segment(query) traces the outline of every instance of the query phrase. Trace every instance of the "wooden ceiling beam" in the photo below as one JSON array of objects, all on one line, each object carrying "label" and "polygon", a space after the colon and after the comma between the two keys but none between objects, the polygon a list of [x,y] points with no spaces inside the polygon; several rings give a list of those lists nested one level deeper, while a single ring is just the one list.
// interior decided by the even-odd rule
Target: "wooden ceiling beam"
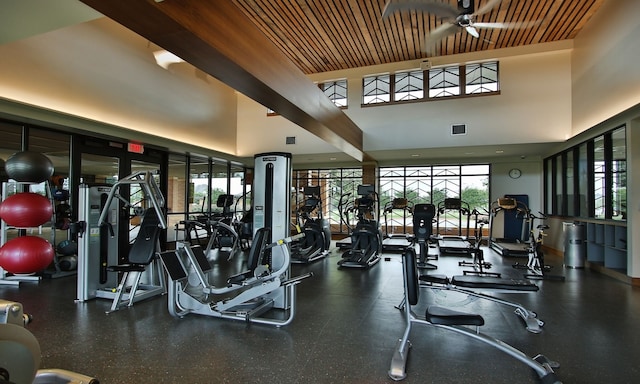
[{"label": "wooden ceiling beam", "polygon": [[260,30],[245,14],[230,1],[168,0],[159,2],[148,0],[80,0],[84,3],[186,61],[261,104],[271,109],[359,161],[364,161],[363,132],[348,116],[332,103],[316,85],[273,43]]}]

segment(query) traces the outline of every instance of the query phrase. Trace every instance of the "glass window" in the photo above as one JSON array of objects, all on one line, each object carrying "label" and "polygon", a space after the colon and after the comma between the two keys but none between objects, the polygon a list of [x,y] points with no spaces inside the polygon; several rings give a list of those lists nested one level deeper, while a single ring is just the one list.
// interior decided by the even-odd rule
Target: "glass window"
[{"label": "glass window", "polygon": [[595,200],[594,204],[595,210],[595,218],[605,218],[605,203],[607,192],[605,181],[605,173],[606,169],[605,164],[605,155],[604,136],[600,136],[594,139],[594,163],[593,167]]},{"label": "glass window", "polygon": [[460,77],[459,75],[460,71],[459,67],[445,67],[447,68],[429,69],[429,97],[435,98],[460,95]]},{"label": "glass window", "polygon": [[[292,184],[295,188],[295,192],[301,192],[304,186],[320,186],[323,205],[323,212],[324,218],[328,220],[333,233],[347,233],[348,229],[343,219],[343,210],[344,204],[351,202],[357,197],[357,186],[362,184],[362,169],[358,168],[346,168],[344,169],[330,169],[298,170],[294,171]],[[292,202],[296,201],[301,204],[302,198],[299,193],[295,193]]]},{"label": "glass window", "polygon": [[545,172],[544,178],[546,187],[545,189],[547,198],[545,208],[546,213],[554,213],[553,206],[553,202],[554,200],[550,197],[554,195],[553,190],[553,185],[552,181],[553,173],[553,168],[552,157],[545,160],[544,166]]},{"label": "glass window", "polygon": [[567,202],[566,207],[568,216],[576,216],[575,205],[575,199],[574,190],[576,183],[574,176],[574,150],[567,151],[566,162],[566,183],[567,191],[566,189]]},{"label": "glass window", "polygon": [[206,215],[210,212],[210,205],[211,203],[209,191],[209,181],[210,177],[209,170],[209,162],[207,158],[193,156],[190,158],[189,179],[189,183],[187,192],[188,200],[188,212],[191,219],[195,219],[199,216]]},{"label": "glass window", "polygon": [[588,216],[588,168],[587,145],[588,144],[584,143],[579,146],[578,151],[578,181],[577,179],[578,187],[578,194],[577,198],[579,199],[578,206],[579,204],[579,212],[576,212],[576,215],[585,217]]},{"label": "glass window", "polygon": [[319,85],[322,90],[325,94],[336,106],[341,107],[347,107],[347,79],[332,81],[323,83]]},{"label": "glass window", "polygon": [[381,75],[365,77],[363,80],[363,104],[367,105],[369,104],[386,103],[390,101],[390,75],[386,74],[387,75]]},{"label": "glass window", "polygon": [[621,220],[626,219],[627,209],[626,182],[626,138],[625,127],[616,129],[612,133],[612,163],[611,167],[612,179],[612,186],[611,190],[612,194],[612,206],[613,204],[612,218]]},{"label": "glass window", "polygon": [[423,81],[424,73],[421,69],[420,71],[402,72],[395,74],[394,101],[401,101],[421,99],[424,97],[424,79]]},{"label": "glass window", "polygon": [[[176,226],[179,222],[184,220],[187,212],[186,205],[187,182],[186,175],[186,156],[177,154],[170,154],[168,161],[168,189],[166,201],[167,209],[167,222],[168,228],[177,228]],[[184,240],[183,233],[173,230],[167,230],[167,240],[171,241]]]},{"label": "glass window", "polygon": [[499,91],[498,82],[498,62],[488,62],[490,63],[471,64],[466,66],[465,72],[466,76],[465,94],[472,94],[494,92]]},{"label": "glass window", "polygon": [[[489,200],[489,180],[490,166],[486,164],[470,165],[432,166],[400,167],[384,167],[380,169],[379,180],[381,201],[387,202],[396,197],[405,197],[411,205],[422,203],[431,203],[437,206],[444,202],[444,198],[460,198],[468,207],[472,211],[476,211],[480,215],[488,214]],[[438,228],[444,231],[455,227],[456,234],[459,229],[466,234],[467,228],[466,216],[453,212],[449,212],[442,216]],[[389,225],[396,229],[401,227],[406,233],[411,231],[406,227],[412,224],[410,218],[394,215],[389,221]],[[471,215],[469,225],[470,229],[475,227],[475,216]]]}]

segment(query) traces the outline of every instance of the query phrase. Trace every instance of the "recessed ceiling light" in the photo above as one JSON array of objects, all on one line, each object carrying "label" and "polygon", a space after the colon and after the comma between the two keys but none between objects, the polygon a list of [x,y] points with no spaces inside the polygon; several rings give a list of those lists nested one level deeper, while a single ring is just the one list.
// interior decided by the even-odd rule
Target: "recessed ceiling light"
[{"label": "recessed ceiling light", "polygon": [[330,160],[333,161],[337,159],[336,157],[331,157]]},{"label": "recessed ceiling light", "polygon": [[420,157],[420,155],[418,154],[412,154],[409,156],[414,157]]},{"label": "recessed ceiling light", "polygon": [[505,152],[502,150],[496,150],[495,153],[500,154]]}]

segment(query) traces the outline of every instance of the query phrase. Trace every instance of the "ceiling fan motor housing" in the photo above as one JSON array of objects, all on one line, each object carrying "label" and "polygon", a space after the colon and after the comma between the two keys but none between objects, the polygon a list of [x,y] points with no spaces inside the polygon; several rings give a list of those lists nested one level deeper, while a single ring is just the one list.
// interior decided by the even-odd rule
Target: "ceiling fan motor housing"
[{"label": "ceiling fan motor housing", "polygon": [[474,12],[474,4],[473,0],[459,0],[457,1],[458,5],[458,8],[461,14],[473,14]]}]

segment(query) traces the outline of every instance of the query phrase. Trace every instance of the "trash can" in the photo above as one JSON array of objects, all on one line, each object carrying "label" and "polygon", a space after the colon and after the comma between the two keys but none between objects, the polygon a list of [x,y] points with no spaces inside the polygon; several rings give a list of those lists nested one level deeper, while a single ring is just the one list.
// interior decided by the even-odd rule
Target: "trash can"
[{"label": "trash can", "polygon": [[574,223],[564,223],[563,227],[564,237],[564,266],[567,268],[584,268],[586,256],[586,249],[585,228],[584,224]]}]

